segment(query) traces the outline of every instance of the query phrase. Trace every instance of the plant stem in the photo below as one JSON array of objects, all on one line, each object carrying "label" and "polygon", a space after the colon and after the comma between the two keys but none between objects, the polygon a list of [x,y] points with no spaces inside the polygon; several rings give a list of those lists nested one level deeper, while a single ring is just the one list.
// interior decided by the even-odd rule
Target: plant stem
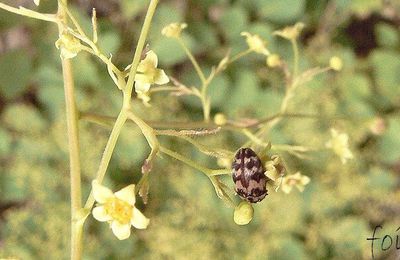
[{"label": "plant stem", "polygon": [[292,81],[295,80],[298,74],[299,64],[299,51],[297,41],[298,40],[294,39],[292,40],[291,40],[293,51],[294,58],[293,63],[293,72]]},{"label": "plant stem", "polygon": [[[158,0],[151,0],[146,15],[143,25],[135,52],[133,60],[131,64],[131,68],[129,73],[127,82],[126,87],[126,95],[123,97],[129,98],[130,101],[135,77],[136,76],[137,68],[139,64],[142,52],[144,47],[148,32],[150,28],[151,21],[158,3]],[[124,103],[126,103],[126,100],[124,100]]]},{"label": "plant stem", "polygon": [[[127,120],[129,113],[132,92],[134,80],[136,73],[137,69],[144,46],[147,35],[150,28],[151,21],[158,3],[158,0],[151,0],[149,7],[147,11],[145,19],[138,42],[135,52],[127,82],[124,88],[122,89],[123,93],[123,103],[122,108],[115,122],[106,146],[102,157],[96,177],[99,183],[101,183],[105,175],[114,150],[117,141],[122,129],[124,125]],[[95,201],[91,192],[85,204],[85,209],[90,211]]]},{"label": "plant stem", "polygon": [[191,52],[187,47],[183,40],[181,38],[177,38],[178,42],[181,46],[189,58],[193,65],[203,85],[206,83],[206,78],[197,61]]},{"label": "plant stem", "polygon": [[[81,197],[81,184],[80,161],[79,134],[78,125],[78,118],[77,114],[74,90],[74,85],[72,67],[72,62],[68,59],[62,59],[62,66],[64,86],[65,95],[67,127],[69,147],[70,168],[71,210],[71,259],[78,260],[82,258],[82,225],[79,219],[79,215],[82,206]],[[60,4],[59,4],[57,16],[58,16],[58,24],[59,34],[61,35],[65,29],[66,19],[65,15],[66,15],[64,7]],[[64,0],[63,4],[67,5],[67,0]]]},{"label": "plant stem", "polygon": [[212,176],[225,174],[229,174],[231,170],[229,169],[210,169],[202,166],[198,164],[194,161],[178,153],[168,149],[160,145],[159,150],[163,153],[169,155],[169,156],[178,160],[200,171],[209,177]]},{"label": "plant stem", "polygon": [[247,49],[247,50],[241,52],[237,54],[230,59],[229,58],[228,64],[230,64],[247,55],[251,53],[252,51],[251,49]]},{"label": "plant stem", "polygon": [[[119,136],[125,122],[126,122],[127,118],[127,111],[124,109],[122,109],[117,118],[114,125],[110,135],[103,154],[95,179],[100,183],[102,182],[108,167],[110,161]],[[92,192],[91,192],[85,204],[85,209],[86,209],[90,210],[93,205],[95,201]]]},{"label": "plant stem", "polygon": [[0,8],[10,12],[13,13],[24,16],[40,20],[51,22],[58,23],[56,16],[53,14],[45,14],[41,13],[22,7],[17,8],[7,5],[3,3],[0,3]]}]

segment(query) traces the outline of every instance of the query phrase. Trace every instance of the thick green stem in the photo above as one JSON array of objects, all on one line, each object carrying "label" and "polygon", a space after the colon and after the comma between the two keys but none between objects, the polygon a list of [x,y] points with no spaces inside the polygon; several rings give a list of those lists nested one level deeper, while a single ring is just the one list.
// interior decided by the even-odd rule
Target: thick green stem
[{"label": "thick green stem", "polygon": [[[79,219],[82,205],[81,198],[81,184],[80,161],[79,134],[78,125],[78,120],[74,90],[74,85],[71,60],[67,59],[62,59],[62,68],[63,74],[66,109],[67,130],[69,147],[70,167],[71,213],[71,259],[78,260],[82,258],[82,228],[81,221]],[[62,5],[59,5],[57,16],[58,16],[58,24],[59,34],[62,34],[66,27],[66,14],[63,5],[67,5],[67,1],[65,0]]]},{"label": "thick green stem", "polygon": [[[115,147],[119,136],[124,125],[127,119],[127,111],[128,110],[122,109],[117,118],[110,135],[103,154],[95,179],[100,183],[102,182],[106,172],[113,153]],[[92,192],[91,192],[85,204],[85,209],[90,210],[93,205],[95,201]]]}]

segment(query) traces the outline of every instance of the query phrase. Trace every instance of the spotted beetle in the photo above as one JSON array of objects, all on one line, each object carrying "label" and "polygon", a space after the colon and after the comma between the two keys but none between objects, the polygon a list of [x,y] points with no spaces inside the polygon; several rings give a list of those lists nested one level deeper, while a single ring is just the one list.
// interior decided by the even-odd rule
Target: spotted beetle
[{"label": "spotted beetle", "polygon": [[232,164],[232,177],[235,184],[235,190],[238,195],[242,198],[246,200],[251,203],[256,203],[264,199],[267,194],[266,184],[268,179],[265,175],[265,170],[260,159],[257,155],[252,149],[248,148],[242,148],[237,151],[236,155]]}]

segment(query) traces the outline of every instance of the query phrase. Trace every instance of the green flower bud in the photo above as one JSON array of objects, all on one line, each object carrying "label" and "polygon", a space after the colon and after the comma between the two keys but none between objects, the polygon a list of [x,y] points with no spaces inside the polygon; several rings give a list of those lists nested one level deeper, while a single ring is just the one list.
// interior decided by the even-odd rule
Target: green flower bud
[{"label": "green flower bud", "polygon": [[243,201],[235,208],[234,213],[234,222],[239,225],[245,225],[249,223],[252,219],[253,218],[254,210],[252,206],[249,202]]}]

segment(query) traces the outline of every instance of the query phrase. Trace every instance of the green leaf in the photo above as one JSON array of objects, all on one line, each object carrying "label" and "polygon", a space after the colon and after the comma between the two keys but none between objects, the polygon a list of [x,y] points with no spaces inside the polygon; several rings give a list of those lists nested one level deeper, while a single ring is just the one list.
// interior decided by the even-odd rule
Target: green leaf
[{"label": "green leaf", "polygon": [[379,141],[379,150],[382,157],[382,160],[386,162],[393,162],[399,159],[400,157],[400,140],[399,136],[400,130],[400,121],[396,118],[391,118],[388,122],[388,128],[382,137]]},{"label": "green leaf", "polygon": [[[175,39],[168,38],[164,37],[159,37],[158,40],[153,42],[152,48],[156,53],[159,59],[160,64],[164,66],[169,66],[177,64],[182,62],[188,59],[184,51]],[[185,42],[187,47],[192,50],[194,45],[194,41],[192,37],[184,35],[183,39]]]},{"label": "green leaf", "polygon": [[28,55],[26,51],[22,50],[16,50],[14,51],[7,52],[4,54],[0,55],[0,94],[8,98],[14,98],[22,93],[27,89],[31,71],[32,67],[31,59]]},{"label": "green leaf", "polygon": [[11,148],[12,137],[11,136],[5,129],[1,128],[0,129],[0,156],[5,156],[6,154],[10,152]]},{"label": "green leaf", "polygon": [[379,45],[381,46],[392,47],[396,47],[399,43],[399,33],[397,29],[392,26],[385,23],[380,23],[375,26],[375,32],[377,36],[377,40]]},{"label": "green leaf", "polygon": [[98,35],[99,38],[98,43],[103,53],[107,56],[109,56],[109,54],[115,54],[117,51],[120,45],[121,41],[120,34],[113,28],[114,30],[107,31]]},{"label": "green leaf", "polygon": [[39,133],[45,130],[47,124],[45,120],[39,112],[35,107],[22,104],[14,104],[7,107],[2,116],[2,118],[7,126],[15,131],[28,133],[35,134]]},{"label": "green leaf", "polygon": [[225,36],[231,41],[239,39],[241,37],[240,34],[241,32],[246,31],[247,27],[248,16],[246,12],[243,8],[239,7],[234,7],[226,10],[227,11],[223,14],[221,18],[220,23],[221,28],[223,28]]},{"label": "green leaf", "polygon": [[400,55],[398,52],[386,50],[375,50],[370,57],[373,69],[374,76],[379,89],[384,95],[388,97],[393,101],[397,100],[400,95],[400,59],[398,58]]},{"label": "green leaf", "polygon": [[305,0],[270,0],[268,1],[259,1],[263,3],[262,4],[260,11],[263,16],[268,20],[277,23],[292,23],[300,19],[304,12],[306,3]]}]

